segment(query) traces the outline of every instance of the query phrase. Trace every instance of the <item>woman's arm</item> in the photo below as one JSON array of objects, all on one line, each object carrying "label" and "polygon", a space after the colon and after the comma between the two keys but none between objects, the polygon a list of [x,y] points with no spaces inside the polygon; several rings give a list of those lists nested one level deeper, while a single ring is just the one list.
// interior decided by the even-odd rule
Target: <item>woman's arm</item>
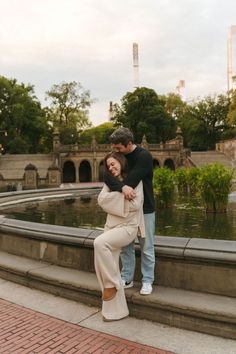
[{"label": "woman's arm", "polygon": [[125,198],[123,194],[119,192],[114,192],[110,191],[110,190],[106,184],[105,183],[102,189],[102,190],[98,196],[98,202],[99,206],[101,206],[103,210],[109,214],[113,214],[114,215],[123,217],[127,216],[128,212],[127,208],[125,208]]},{"label": "woman's arm", "polygon": [[134,211],[138,210],[143,207],[144,196],[143,193],[143,185],[142,180],[137,186],[135,189],[136,195],[134,199],[130,200],[124,200],[128,203],[129,207],[129,211]]},{"label": "woman's arm", "polygon": [[138,210],[143,207],[143,185],[141,181],[136,188],[135,190],[136,194],[135,198],[131,200],[129,200],[125,199],[125,197],[123,193],[117,192],[111,192],[106,184],[105,183],[98,197],[98,203],[102,208],[103,210],[109,214],[111,214],[122,217],[126,217],[130,211],[134,211]]}]

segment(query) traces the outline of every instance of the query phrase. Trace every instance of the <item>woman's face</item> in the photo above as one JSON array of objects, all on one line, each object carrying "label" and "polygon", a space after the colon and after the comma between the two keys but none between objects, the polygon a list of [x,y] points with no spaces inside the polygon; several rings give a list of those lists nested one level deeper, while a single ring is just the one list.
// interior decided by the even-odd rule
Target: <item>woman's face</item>
[{"label": "woman's face", "polygon": [[108,169],[111,174],[115,177],[117,177],[121,175],[121,165],[119,161],[112,157],[109,157],[106,162],[107,166]]}]

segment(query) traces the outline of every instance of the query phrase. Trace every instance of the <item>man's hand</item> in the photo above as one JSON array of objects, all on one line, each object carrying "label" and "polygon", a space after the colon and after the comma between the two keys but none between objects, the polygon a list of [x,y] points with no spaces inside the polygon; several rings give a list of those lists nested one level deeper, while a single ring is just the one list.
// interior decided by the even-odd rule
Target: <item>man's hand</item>
[{"label": "man's hand", "polygon": [[130,200],[134,199],[136,195],[136,193],[133,188],[127,185],[124,185],[122,188],[122,192],[125,196],[125,199]]}]

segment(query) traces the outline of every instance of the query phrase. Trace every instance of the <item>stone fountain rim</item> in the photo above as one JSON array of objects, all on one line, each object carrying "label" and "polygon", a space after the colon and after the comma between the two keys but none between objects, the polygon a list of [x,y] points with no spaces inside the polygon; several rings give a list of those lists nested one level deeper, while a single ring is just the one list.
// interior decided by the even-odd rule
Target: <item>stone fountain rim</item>
[{"label": "stone fountain rim", "polygon": [[[230,263],[236,263],[236,242],[227,240],[217,240],[187,237],[155,236],[154,244],[157,257],[164,257],[189,260],[196,260],[197,262]],[[8,233],[23,237],[63,244],[67,244],[89,248],[93,248],[93,240],[104,231],[100,229],[78,228],[55,225],[43,224],[13,219],[8,218],[0,214],[0,235]],[[99,191],[101,187],[95,186],[91,187],[61,188],[55,188],[36,190],[19,191],[15,192],[2,193],[0,199],[0,206],[4,202],[22,198],[22,196],[27,197],[32,199],[35,195],[35,201],[42,194],[52,195],[54,194],[59,195],[71,192],[83,192],[83,194],[92,191]],[[139,250],[138,241],[135,247]]]}]

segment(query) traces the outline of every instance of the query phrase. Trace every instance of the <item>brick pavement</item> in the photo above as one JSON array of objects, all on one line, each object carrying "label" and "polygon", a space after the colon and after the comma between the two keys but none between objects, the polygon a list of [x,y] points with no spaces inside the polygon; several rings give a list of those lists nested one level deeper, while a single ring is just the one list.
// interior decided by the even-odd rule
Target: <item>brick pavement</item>
[{"label": "brick pavement", "polygon": [[172,354],[163,350],[140,344],[113,336],[85,328],[79,325],[69,323],[34,311],[0,299],[0,354],[59,354],[63,353],[70,354],[103,354],[130,354]]}]

